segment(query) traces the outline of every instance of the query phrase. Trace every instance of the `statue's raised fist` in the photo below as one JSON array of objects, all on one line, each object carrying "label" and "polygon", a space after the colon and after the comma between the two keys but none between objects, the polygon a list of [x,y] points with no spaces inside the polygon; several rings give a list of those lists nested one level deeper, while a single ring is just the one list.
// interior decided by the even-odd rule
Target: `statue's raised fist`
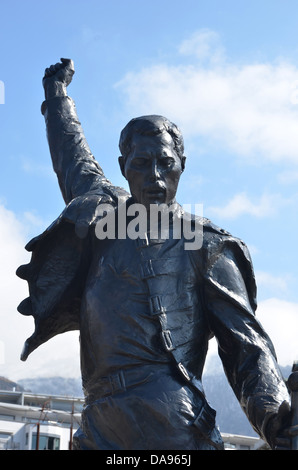
[{"label": "statue's raised fist", "polygon": [[43,78],[43,82],[44,86],[48,81],[57,81],[62,82],[67,87],[71,81],[74,74],[75,73],[73,60],[61,58],[61,62],[56,63],[55,65],[51,65],[50,67],[45,69],[45,73]]}]

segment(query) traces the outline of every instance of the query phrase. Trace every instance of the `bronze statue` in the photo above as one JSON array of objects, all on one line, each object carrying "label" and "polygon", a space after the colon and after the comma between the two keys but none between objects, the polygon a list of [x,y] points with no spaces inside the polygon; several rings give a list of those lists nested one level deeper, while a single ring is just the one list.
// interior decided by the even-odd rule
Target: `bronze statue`
[{"label": "bronze statue", "polygon": [[[198,218],[186,213],[175,199],[178,184],[185,165],[185,160],[182,135],[176,126],[161,116],[145,116],[131,120],[121,133],[119,162],[122,173],[128,182],[131,194],[111,184],[90,151],[76,113],[74,102],[67,94],[66,88],[72,80],[74,69],[72,60],[63,59],[46,70],[43,82],[46,99],[42,106],[53,164],[66,205],[65,210],[45,232],[31,241],[26,248],[32,252],[32,262],[18,269],[18,276],[28,281],[30,296],[20,304],[19,311],[25,315],[34,315],[35,331],[26,341],[22,355],[22,361],[37,347],[55,335],[74,329],[80,329],[82,383],[86,402],[79,431],[75,434],[75,449],[135,450],[200,450],[223,449],[223,443],[215,421],[215,413],[206,400],[201,380],[209,339],[216,336],[218,349],[229,383],[254,429],[273,448],[291,448],[287,436],[291,416],[288,391],[277,364],[273,345],[255,316],[256,304],[256,286],[250,255],[244,243],[204,218]],[[133,219],[131,210],[135,203],[150,211],[152,207],[171,207],[168,236],[152,235],[150,225],[137,236],[124,236],[123,231]],[[126,207],[126,220],[115,216],[113,236],[97,237],[98,224],[105,218],[101,209],[119,215],[121,208]],[[188,221],[194,237],[200,229],[203,237],[199,246],[185,248],[186,236],[184,232],[178,237],[173,235],[177,222]]]}]

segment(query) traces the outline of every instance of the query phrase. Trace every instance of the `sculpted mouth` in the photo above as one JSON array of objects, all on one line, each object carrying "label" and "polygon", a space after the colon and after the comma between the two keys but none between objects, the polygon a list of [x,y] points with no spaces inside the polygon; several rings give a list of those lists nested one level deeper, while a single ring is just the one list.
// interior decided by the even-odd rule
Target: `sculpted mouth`
[{"label": "sculpted mouth", "polygon": [[159,185],[153,185],[155,186],[151,186],[147,188],[146,188],[144,192],[149,196],[162,196],[164,195],[166,191],[164,187]]}]

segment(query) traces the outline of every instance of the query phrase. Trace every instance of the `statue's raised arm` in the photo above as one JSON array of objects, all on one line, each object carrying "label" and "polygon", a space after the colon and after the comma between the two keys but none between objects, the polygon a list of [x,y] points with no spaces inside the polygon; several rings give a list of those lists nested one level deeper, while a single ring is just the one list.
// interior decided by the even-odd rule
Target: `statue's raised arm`
[{"label": "statue's raised arm", "polygon": [[30,241],[25,248],[32,253],[30,264],[18,267],[17,275],[28,282],[30,296],[23,300],[17,308],[21,314],[34,316],[35,331],[25,343],[21,358],[25,360],[32,351],[55,335],[67,331],[79,328],[80,297],[84,288],[84,281],[88,271],[89,247],[88,242],[89,228],[96,222],[98,205],[107,203],[116,207],[118,202],[129,197],[126,191],[112,185],[104,175],[100,166],[93,156],[87,143],[77,115],[74,102],[67,94],[67,87],[71,82],[74,72],[73,61],[62,58],[60,62],[46,69],[43,79],[45,94],[45,100],[42,105],[42,113],[45,118],[48,139],[53,166],[58,178],[59,184],[66,206],[60,215],[44,232]]},{"label": "statue's raised arm", "polygon": [[43,80],[43,85],[45,93],[45,100],[42,105],[42,114],[44,115],[46,124],[48,141],[54,170],[57,175],[60,187],[65,203],[67,204],[74,199],[87,193],[94,193],[98,194],[104,192],[108,195],[114,196],[120,188],[114,188],[104,175],[100,166],[92,154],[87,142],[82,128],[77,116],[76,108],[74,102],[67,94],[67,87],[71,82],[75,72],[73,61],[69,59],[61,59],[61,62],[46,68]]}]

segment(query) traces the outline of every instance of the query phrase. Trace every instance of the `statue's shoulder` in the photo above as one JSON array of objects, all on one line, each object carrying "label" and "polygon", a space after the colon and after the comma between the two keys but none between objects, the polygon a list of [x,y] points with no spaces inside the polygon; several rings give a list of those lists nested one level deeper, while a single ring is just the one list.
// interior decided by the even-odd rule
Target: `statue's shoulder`
[{"label": "statue's shoulder", "polygon": [[183,215],[191,224],[193,232],[200,230],[202,238],[202,242],[199,250],[196,250],[194,254],[196,258],[203,260],[207,264],[222,255],[227,258],[235,258],[240,262],[245,259],[245,263],[251,264],[251,258],[248,247],[242,239],[232,234],[223,228],[217,225],[208,218],[199,216],[185,212]]},{"label": "statue's shoulder", "polygon": [[251,258],[248,247],[244,241],[240,238],[232,234],[228,231],[218,226],[208,219],[205,219],[204,223],[203,234],[203,245],[208,251],[210,253],[227,251],[241,254],[247,261],[251,262]]},{"label": "statue's shoulder", "polygon": [[207,218],[202,218],[203,220],[203,227],[204,233],[208,236],[212,236],[221,238],[225,239],[230,238],[235,238],[231,233],[221,227],[220,227]]},{"label": "statue's shoulder", "polygon": [[200,216],[187,212],[183,211],[183,218],[187,223],[191,225],[192,231],[198,231],[198,230],[202,231],[204,238],[205,244],[212,240],[216,240],[221,241],[226,239],[235,238],[231,233],[222,228],[215,224],[208,218]]}]

